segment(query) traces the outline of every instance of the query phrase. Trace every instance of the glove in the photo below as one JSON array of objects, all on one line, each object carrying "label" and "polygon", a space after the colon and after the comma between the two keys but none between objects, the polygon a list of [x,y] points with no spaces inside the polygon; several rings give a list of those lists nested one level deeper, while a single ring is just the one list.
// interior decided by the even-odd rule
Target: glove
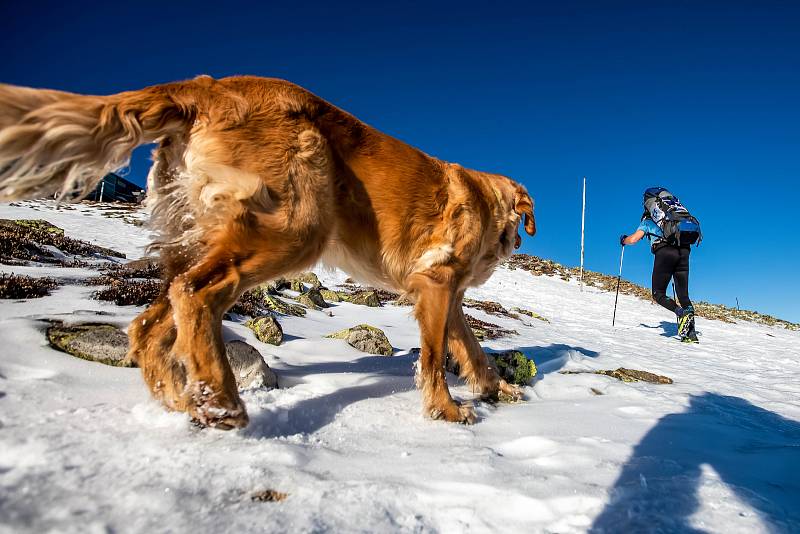
[{"label": "glove", "polygon": [[625,240],[628,236],[626,234],[622,234],[620,237],[620,244],[621,246],[625,246]]}]

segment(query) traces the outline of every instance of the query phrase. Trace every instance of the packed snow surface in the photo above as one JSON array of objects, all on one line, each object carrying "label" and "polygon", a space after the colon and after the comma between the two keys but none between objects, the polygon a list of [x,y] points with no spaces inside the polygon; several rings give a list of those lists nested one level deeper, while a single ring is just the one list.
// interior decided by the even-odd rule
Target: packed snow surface
[{"label": "packed snow surface", "polygon": [[[483,344],[490,349],[518,348],[537,362],[539,373],[522,404],[477,404],[478,424],[465,426],[425,419],[413,380],[413,347],[419,346],[418,329],[408,307],[368,308],[346,303],[334,304],[332,315],[310,310],[306,318],[281,317],[287,340],[279,348],[258,342],[242,323],[224,322],[225,337],[252,343],[279,376],[280,390],[249,390],[242,393],[252,421],[246,429],[228,432],[194,427],[184,414],[166,412],[150,399],[138,369],[117,368],[80,360],[47,346],[43,318],[109,322],[125,327],[140,310],[90,299],[95,287],[79,285],[93,270],[0,266],[1,271],[72,280],[45,298],[0,302],[0,531],[7,532],[587,532],[800,532],[800,332],[746,323],[730,324],[699,319],[700,345],[680,344],[671,314],[651,303],[620,294],[616,328],[611,328],[614,294],[519,270],[499,269],[485,286],[469,292],[470,297],[531,309],[551,322],[525,318],[524,322],[468,310],[476,317],[518,331],[519,335]],[[145,230],[84,204],[68,209],[43,202],[0,207],[0,218],[43,218],[65,229],[67,234],[138,257],[147,241]],[[392,357],[370,356],[325,335],[364,322],[383,329],[397,351]],[[616,369],[621,366],[670,376],[675,384],[625,383],[596,374],[559,374],[561,370]],[[252,502],[252,494],[269,489],[289,494],[282,502]],[[468,387],[450,376],[453,395],[463,400],[475,398]],[[343,281],[346,274],[317,272],[329,287]]]}]

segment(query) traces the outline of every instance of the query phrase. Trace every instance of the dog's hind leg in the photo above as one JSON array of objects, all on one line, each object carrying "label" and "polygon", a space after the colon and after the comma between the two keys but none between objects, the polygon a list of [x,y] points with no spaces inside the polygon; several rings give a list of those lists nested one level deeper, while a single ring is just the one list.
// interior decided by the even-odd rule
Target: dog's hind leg
[{"label": "dog's hind leg", "polygon": [[412,274],[409,286],[415,297],[415,315],[419,324],[421,333],[421,347],[418,380],[418,386],[422,391],[424,412],[434,419],[443,419],[447,421],[471,424],[475,422],[476,416],[472,406],[458,403],[452,399],[445,378],[445,361],[447,345],[447,332],[449,311],[455,300],[452,287],[451,274],[447,268],[439,267],[425,272]]},{"label": "dog's hind leg", "polygon": [[[156,300],[129,325],[128,332],[130,343],[129,358],[141,368],[144,379],[154,397],[173,410],[186,411],[188,406],[184,394],[186,386],[186,370],[183,363],[170,356],[177,333],[167,290],[176,275],[187,271],[191,266],[193,254],[184,244],[172,242],[182,231],[178,217],[160,216],[161,224],[150,225],[160,234],[166,233],[168,244],[159,243],[154,247],[158,252],[164,288]],[[154,163],[148,176],[148,205],[159,205],[159,198],[167,194],[173,181],[180,174],[177,169],[182,157],[183,141],[181,136],[177,134],[163,140],[153,154]]]},{"label": "dog's hind leg", "polygon": [[448,320],[448,349],[451,355],[458,363],[461,377],[465,379],[483,399],[518,401],[522,396],[521,390],[516,386],[508,383],[500,378],[495,368],[489,361],[486,355],[466,322],[461,305],[463,295],[459,295],[457,300],[451,308]]},{"label": "dog's hind leg", "polygon": [[143,312],[129,325],[128,332],[130,343],[129,358],[141,368],[143,377],[153,396],[173,410],[184,411],[188,408],[183,394],[186,386],[186,372],[182,363],[169,356],[176,338],[176,330],[171,307],[165,291]]},{"label": "dog's hind leg", "polygon": [[[305,268],[317,261],[327,234],[325,229],[305,227],[300,235],[297,228],[274,230],[254,224],[248,225],[238,220],[229,224],[226,231],[215,236],[214,243],[192,268],[182,274],[177,275],[169,286],[168,297],[176,327],[176,336],[168,358],[182,365],[185,370],[185,389],[177,399],[169,399],[177,409],[187,411],[193,419],[201,424],[226,429],[246,426],[248,419],[244,405],[239,397],[234,377],[225,354],[221,328],[223,314],[236,300],[244,290],[266,280]],[[179,375],[172,371],[171,378]]]}]

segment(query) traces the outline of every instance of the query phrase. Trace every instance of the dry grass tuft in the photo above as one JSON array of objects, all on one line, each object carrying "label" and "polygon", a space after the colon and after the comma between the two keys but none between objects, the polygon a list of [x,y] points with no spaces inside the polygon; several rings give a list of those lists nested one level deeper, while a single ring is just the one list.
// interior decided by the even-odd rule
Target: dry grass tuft
[{"label": "dry grass tuft", "polygon": [[51,290],[54,289],[60,285],[56,280],[48,277],[33,277],[20,275],[0,273],[0,299],[18,299],[39,298],[49,295]]}]

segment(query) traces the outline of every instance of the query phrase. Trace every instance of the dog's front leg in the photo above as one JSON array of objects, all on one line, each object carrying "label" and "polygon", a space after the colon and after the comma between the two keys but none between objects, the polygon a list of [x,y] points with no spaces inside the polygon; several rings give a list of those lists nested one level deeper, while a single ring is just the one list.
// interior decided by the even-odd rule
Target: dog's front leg
[{"label": "dog's front leg", "polygon": [[245,427],[249,421],[246,410],[238,394],[235,379],[225,354],[221,328],[222,314],[236,299],[240,276],[235,261],[229,260],[224,250],[212,252],[199,264],[185,273],[175,277],[168,290],[169,298],[177,331],[171,357],[182,363],[186,371],[186,387],[180,402],[193,419],[203,425],[225,429]]},{"label": "dog's front leg", "polygon": [[451,311],[448,320],[448,349],[451,355],[458,363],[461,375],[484,400],[500,400],[512,402],[519,401],[522,397],[522,393],[519,387],[508,383],[500,378],[495,368],[490,362],[466,321],[462,307],[462,295],[461,293],[451,307]]},{"label": "dog's front leg", "polygon": [[472,405],[460,404],[452,399],[445,378],[445,365],[448,317],[454,300],[454,292],[452,286],[452,275],[443,268],[436,271],[427,271],[423,273],[416,273],[411,276],[410,287],[416,298],[415,313],[421,332],[421,348],[418,374],[418,385],[422,392],[424,413],[435,419],[471,424],[475,422],[476,416]]}]

